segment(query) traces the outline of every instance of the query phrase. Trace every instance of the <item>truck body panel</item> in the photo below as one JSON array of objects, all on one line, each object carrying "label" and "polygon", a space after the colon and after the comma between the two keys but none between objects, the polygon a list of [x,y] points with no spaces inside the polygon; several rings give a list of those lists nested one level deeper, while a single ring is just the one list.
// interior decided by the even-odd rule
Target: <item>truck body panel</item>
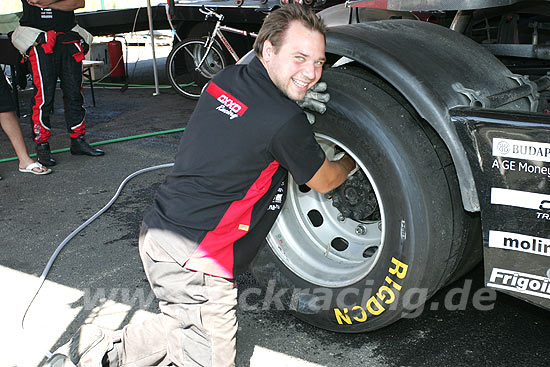
[{"label": "truck body panel", "polygon": [[483,234],[485,279],[487,285],[550,310],[550,133],[550,116],[541,114],[517,113],[497,111],[462,109],[451,110],[451,119],[456,127],[471,164],[480,202]]}]

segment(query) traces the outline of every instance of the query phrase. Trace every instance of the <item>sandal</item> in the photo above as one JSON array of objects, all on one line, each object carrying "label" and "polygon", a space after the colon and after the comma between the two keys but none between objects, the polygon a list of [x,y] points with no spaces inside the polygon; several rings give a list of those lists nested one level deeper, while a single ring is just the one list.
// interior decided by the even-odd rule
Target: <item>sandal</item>
[{"label": "sandal", "polygon": [[49,168],[48,168],[44,171],[42,171],[38,172],[33,169],[39,168],[37,169],[47,168],[38,162],[33,162],[26,167],[24,168],[19,168],[19,172],[26,173],[30,173],[38,175],[43,175],[51,173],[53,171]]}]

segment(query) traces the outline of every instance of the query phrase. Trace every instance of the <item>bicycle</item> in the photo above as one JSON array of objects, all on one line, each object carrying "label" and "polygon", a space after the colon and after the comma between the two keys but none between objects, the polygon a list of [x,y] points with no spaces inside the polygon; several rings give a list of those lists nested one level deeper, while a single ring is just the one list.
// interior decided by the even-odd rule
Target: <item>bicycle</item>
[{"label": "bicycle", "polygon": [[228,65],[220,44],[216,39],[216,36],[236,63],[240,58],[221,31],[225,31],[255,38],[258,37],[256,33],[246,31],[222,25],[224,16],[209,8],[202,8],[198,10],[205,15],[205,20],[211,17],[217,18],[213,31],[209,36],[201,38],[193,38],[185,39],[174,46],[167,58],[166,65],[166,73],[171,86],[182,96],[192,99],[198,99],[205,84],[218,72]]}]

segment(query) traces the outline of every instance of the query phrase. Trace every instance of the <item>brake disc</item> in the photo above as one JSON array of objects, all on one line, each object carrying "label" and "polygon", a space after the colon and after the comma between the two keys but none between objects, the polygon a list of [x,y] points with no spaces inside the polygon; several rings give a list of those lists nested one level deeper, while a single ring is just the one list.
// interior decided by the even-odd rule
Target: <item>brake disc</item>
[{"label": "brake disc", "polygon": [[328,193],[328,197],[332,199],[332,205],[339,210],[343,217],[352,219],[360,222],[370,220],[379,220],[380,218],[376,197],[373,189],[365,174],[359,169],[353,176],[349,178],[341,185]]}]

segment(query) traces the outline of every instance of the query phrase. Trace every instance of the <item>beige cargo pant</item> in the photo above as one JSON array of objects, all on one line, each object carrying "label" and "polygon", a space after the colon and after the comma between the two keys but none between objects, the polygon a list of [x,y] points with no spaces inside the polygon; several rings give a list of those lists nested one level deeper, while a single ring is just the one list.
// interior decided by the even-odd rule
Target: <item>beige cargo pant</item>
[{"label": "beige cargo pant", "polygon": [[113,349],[107,355],[111,366],[127,367],[172,365],[179,366],[225,367],[235,365],[237,321],[236,317],[237,289],[233,281],[187,270],[173,260],[159,245],[163,241],[177,241],[178,237],[171,233],[167,233],[157,229],[150,229],[142,223],[139,241],[139,249],[145,272],[154,293],[159,300],[160,313],[140,324],[130,324],[115,333]]}]

